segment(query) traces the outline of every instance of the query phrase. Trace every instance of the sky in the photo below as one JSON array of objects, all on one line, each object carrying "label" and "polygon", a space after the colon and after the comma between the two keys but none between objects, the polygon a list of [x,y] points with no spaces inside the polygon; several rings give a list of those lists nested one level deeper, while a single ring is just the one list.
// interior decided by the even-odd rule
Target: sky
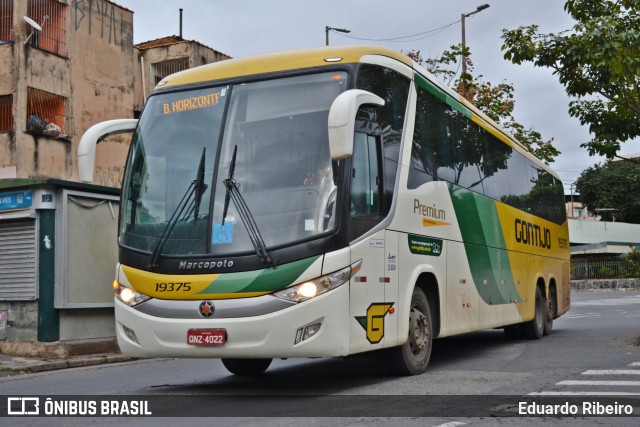
[{"label": "sky", "polygon": [[[503,59],[501,29],[514,29],[523,25],[537,24],[543,33],[552,33],[572,28],[574,22],[563,9],[565,0],[324,0],[320,1],[298,0],[114,0],[118,4],[134,11],[134,44],[179,33],[179,9],[183,8],[183,37],[203,44],[236,58],[274,51],[321,46],[325,44],[325,27],[344,28],[352,31],[346,35],[330,32],[330,45],[374,44],[402,51],[419,50],[424,58],[437,57],[450,46],[461,42],[461,14],[475,11],[478,5],[488,3],[490,7],[466,19],[466,44],[470,49],[476,75],[483,75],[483,80],[496,84],[503,82],[512,83],[515,88],[515,119],[526,127],[540,132],[545,140],[553,138],[554,144],[562,153],[551,166],[561,177],[568,195],[572,185],[584,169],[604,160],[600,157],[590,157],[581,144],[591,139],[588,129],[568,114],[568,98],[563,87],[549,69],[536,68],[529,64],[515,65]],[[640,153],[640,141],[623,143],[620,155]],[[427,32],[442,27],[446,28],[401,41],[367,41],[355,39],[387,39]]]}]

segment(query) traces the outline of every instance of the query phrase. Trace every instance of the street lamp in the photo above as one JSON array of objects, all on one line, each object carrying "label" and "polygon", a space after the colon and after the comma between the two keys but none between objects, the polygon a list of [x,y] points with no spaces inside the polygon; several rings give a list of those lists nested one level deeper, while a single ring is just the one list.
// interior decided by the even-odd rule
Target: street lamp
[{"label": "street lamp", "polygon": [[466,74],[466,58],[465,51],[466,47],[465,32],[465,19],[477,13],[490,7],[490,4],[482,4],[476,8],[476,10],[470,13],[465,14],[461,14],[462,39],[462,75]]},{"label": "street lamp", "polygon": [[350,33],[351,31],[346,29],[336,28],[327,26],[325,27],[326,41],[326,46],[329,46],[329,32],[332,30],[337,32],[346,33]]}]

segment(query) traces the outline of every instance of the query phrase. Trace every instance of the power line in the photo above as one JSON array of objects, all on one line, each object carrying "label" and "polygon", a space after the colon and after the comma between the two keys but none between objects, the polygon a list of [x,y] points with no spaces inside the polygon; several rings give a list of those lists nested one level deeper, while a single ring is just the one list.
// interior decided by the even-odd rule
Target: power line
[{"label": "power line", "polygon": [[342,33],[331,31],[335,33],[344,37],[364,41],[387,42],[412,42],[424,39],[435,35],[439,32],[462,21],[458,20],[443,26],[422,32],[409,35],[387,38],[379,39],[358,37],[352,36]]}]

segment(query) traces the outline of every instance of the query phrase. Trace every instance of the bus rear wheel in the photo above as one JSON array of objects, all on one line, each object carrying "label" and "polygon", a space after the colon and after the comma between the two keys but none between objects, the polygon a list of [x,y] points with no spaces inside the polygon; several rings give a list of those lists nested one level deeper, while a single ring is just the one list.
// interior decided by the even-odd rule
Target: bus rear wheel
[{"label": "bus rear wheel", "polygon": [[223,364],[228,371],[236,375],[247,376],[258,375],[264,373],[270,365],[273,359],[226,359],[221,359]]},{"label": "bus rear wheel", "polygon": [[546,320],[546,302],[539,287],[536,287],[535,300],[534,317],[532,320],[522,324],[522,330],[525,338],[532,340],[542,338],[544,331],[544,327]]},{"label": "bus rear wheel", "polygon": [[432,319],[428,300],[422,289],[416,287],[413,292],[410,309],[408,341],[403,345],[386,350],[386,357],[387,363],[393,372],[400,375],[415,375],[423,373],[426,369],[430,358],[432,348],[433,328]]},{"label": "bus rear wheel", "polygon": [[554,318],[556,314],[557,308],[557,301],[555,293],[553,289],[549,289],[549,298],[547,299],[546,312],[546,317],[544,327],[544,335],[551,335],[553,330],[553,324]]}]

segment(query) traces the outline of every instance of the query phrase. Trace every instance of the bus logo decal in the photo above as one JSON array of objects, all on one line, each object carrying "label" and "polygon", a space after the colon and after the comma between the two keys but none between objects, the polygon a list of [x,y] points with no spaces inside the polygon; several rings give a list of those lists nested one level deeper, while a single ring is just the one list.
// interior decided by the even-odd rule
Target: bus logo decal
[{"label": "bus logo decal", "polygon": [[212,301],[202,301],[199,305],[199,313],[205,318],[209,318],[213,316],[215,311],[215,307]]},{"label": "bus logo decal", "polygon": [[376,344],[380,342],[384,336],[384,318],[394,303],[373,303],[368,307],[366,316],[356,316],[355,318],[365,331],[367,340],[372,344]]}]

